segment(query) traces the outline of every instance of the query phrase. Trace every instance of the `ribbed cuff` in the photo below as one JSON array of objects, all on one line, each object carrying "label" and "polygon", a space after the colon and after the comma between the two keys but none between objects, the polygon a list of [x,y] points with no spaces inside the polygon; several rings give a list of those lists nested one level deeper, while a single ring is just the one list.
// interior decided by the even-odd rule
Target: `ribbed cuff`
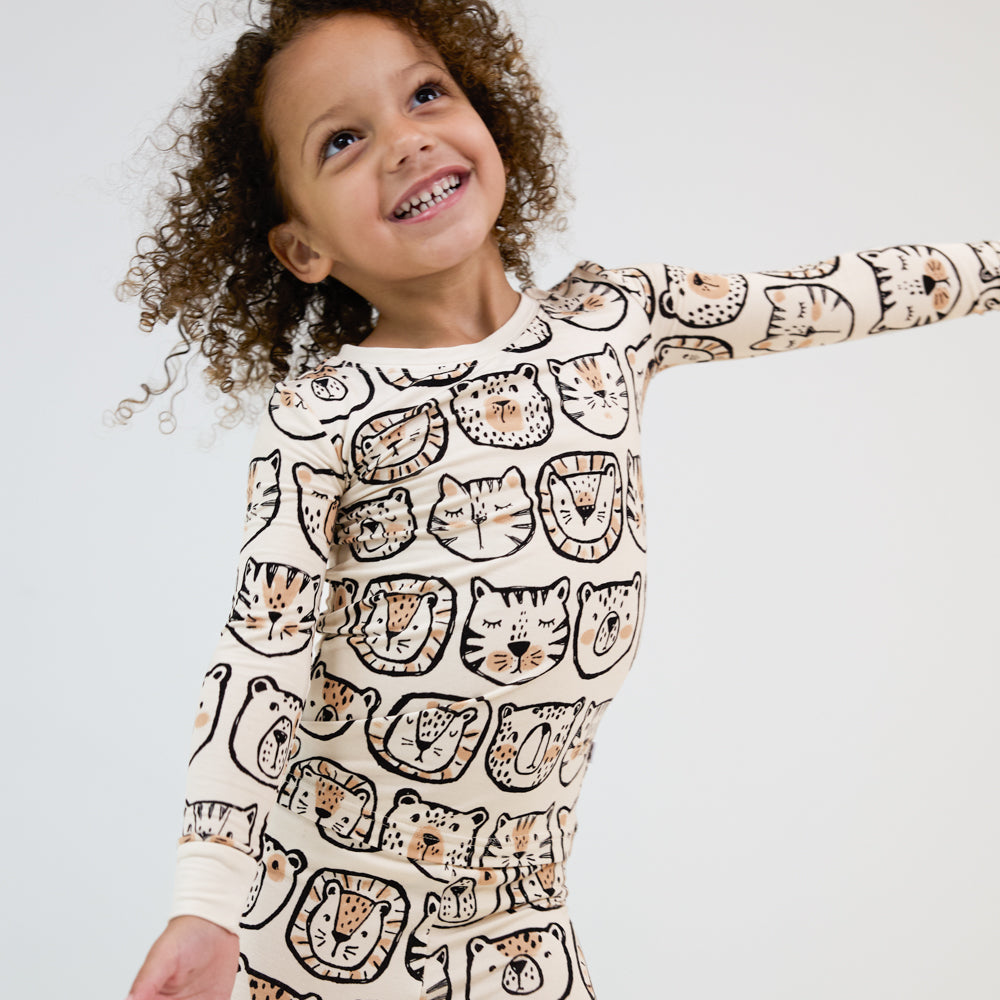
[{"label": "ribbed cuff", "polygon": [[221,844],[201,841],[178,844],[174,884],[174,900],[169,916],[194,915],[211,921],[235,934],[239,934],[239,924],[251,884],[257,873],[257,861],[238,849]]}]

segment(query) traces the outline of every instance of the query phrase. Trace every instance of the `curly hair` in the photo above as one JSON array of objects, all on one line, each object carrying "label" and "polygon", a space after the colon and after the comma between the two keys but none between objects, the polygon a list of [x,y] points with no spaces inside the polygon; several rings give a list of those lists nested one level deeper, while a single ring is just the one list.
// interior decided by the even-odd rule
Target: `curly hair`
[{"label": "curly hair", "polygon": [[492,135],[507,172],[506,196],[494,230],[504,267],[526,285],[532,280],[529,259],[540,224],[564,225],[556,170],[566,151],[562,135],[522,54],[522,42],[486,0],[269,0],[258,23],[252,17],[232,52],[206,73],[193,99],[177,105],[167,122],[173,137],[168,149],[183,158],[155,228],[141,237],[119,294],[139,297],[142,330],[177,319],[181,339],[165,360],[165,381],[156,388],[142,383],[143,397],[121,400],[112,418],[121,423],[179,381],[171,362],[185,355],[205,358],[205,379],[230,397],[228,416],[239,420],[243,395],[268,388],[291,371],[300,372],[336,352],[342,344],[357,344],[374,328],[373,308],[363,297],[332,277],[314,285],[300,281],[279,263],[268,246],[268,232],[288,217],[276,177],[274,149],[261,123],[266,70],[272,57],[316,21],[342,12],[366,12],[393,18],[436,49]]}]

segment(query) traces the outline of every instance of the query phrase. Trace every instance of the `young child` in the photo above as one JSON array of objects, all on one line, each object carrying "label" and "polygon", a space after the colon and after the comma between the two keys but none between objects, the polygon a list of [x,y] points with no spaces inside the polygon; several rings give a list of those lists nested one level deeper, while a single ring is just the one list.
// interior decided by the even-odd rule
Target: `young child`
[{"label": "young child", "polygon": [[232,611],[205,677],[195,723],[172,917],[133,984],[132,997],[405,999],[595,996],[566,906],[564,870],[575,830],[574,811],[596,727],[632,664],[645,602],[645,543],[640,451],[641,406],[651,376],[667,367],[839,342],[997,307],[1000,302],[1000,243],[889,246],[781,272],[717,275],[662,264],[616,269],[584,261],[552,292],[513,290],[507,271],[527,283],[535,228],[558,217],[554,167],[561,141],[513,35],[481,0],[353,3],[279,0],[205,81],[188,142],[192,158],[184,189],[168,202],[166,222],[130,274],[148,325],[178,317],[183,337],[207,356],[210,377],[232,396],[277,380],[250,461],[244,538]]}]

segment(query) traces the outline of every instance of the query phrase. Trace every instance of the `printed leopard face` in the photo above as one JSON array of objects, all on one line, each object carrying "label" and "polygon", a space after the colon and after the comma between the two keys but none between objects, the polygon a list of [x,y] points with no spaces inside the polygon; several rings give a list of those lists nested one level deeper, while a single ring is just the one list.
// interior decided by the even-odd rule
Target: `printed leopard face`
[{"label": "printed leopard face", "polygon": [[315,603],[320,584],[320,576],[313,577],[294,567],[275,563],[264,563],[248,558],[244,567],[241,585],[236,594],[227,626],[230,633],[243,645],[264,656],[270,657],[294,654],[306,647],[312,638],[315,619]]},{"label": "printed leopard face", "polygon": [[468,981],[476,984],[487,996],[508,997],[532,996],[532,1000],[562,1000],[569,995],[572,977],[566,932],[559,924],[552,923],[545,927],[536,927],[495,938],[475,936],[468,942]]},{"label": "printed leopard face", "polygon": [[371,781],[343,767],[336,762],[322,757],[314,757],[295,761],[290,768],[278,796],[278,802],[291,812],[314,822],[320,835],[330,842],[349,849],[368,850],[376,808],[376,791]]},{"label": "printed leopard face", "polygon": [[349,546],[354,557],[361,561],[374,561],[391,557],[406,548],[415,538],[416,524],[408,491],[400,486],[385,495],[356,503],[343,509],[338,520],[338,541]]},{"label": "printed leopard face", "polygon": [[476,444],[505,448],[528,448],[544,443],[552,432],[552,416],[550,400],[537,386],[537,369],[532,364],[520,364],[512,371],[501,372],[460,383],[453,388],[452,410],[460,427],[467,437]]},{"label": "printed leopard face", "polygon": [[445,548],[467,560],[482,561],[508,556],[521,549],[533,536],[535,524],[531,503],[526,493],[523,475],[517,467],[510,467],[498,478],[484,478],[460,482],[448,475],[442,476],[439,482],[440,497],[432,509],[427,529]]},{"label": "printed leopard face", "polygon": [[465,813],[442,804],[424,801],[417,792],[411,789],[402,789],[397,793],[394,806],[387,814],[383,824],[380,847],[407,859],[431,878],[449,883],[471,865],[476,834],[489,817],[487,811],[480,807]]},{"label": "printed leopard face", "polygon": [[349,983],[369,982],[380,975],[399,941],[408,910],[408,903],[400,887],[395,883],[372,876],[321,868],[311,880],[288,927],[287,941],[292,953],[301,965],[314,976],[334,982]]},{"label": "printed leopard face", "polygon": [[299,874],[304,870],[306,862],[301,850],[286,851],[278,841],[266,834],[263,837],[263,854],[259,862],[255,878],[250,888],[240,923],[241,928],[255,929],[262,927],[279,912],[293,895]]},{"label": "printed leopard face", "polygon": [[862,252],[859,256],[874,269],[877,278],[883,313],[882,318],[870,331],[875,333],[924,325],[944,318],[950,314],[960,294],[961,286],[957,271],[952,261],[942,252],[930,246],[906,245]]},{"label": "printed leopard face", "polygon": [[519,707],[511,703],[501,705],[499,711],[499,724],[487,753],[486,764],[490,777],[501,789],[522,791],[537,787],[549,776],[557,764],[577,717],[584,707],[584,699],[580,698],[574,703],[551,702]]},{"label": "printed leopard face", "polygon": [[240,769],[258,781],[275,788],[287,762],[291,739],[299,719],[303,702],[291,693],[280,689],[272,677],[260,675],[249,682],[245,701],[234,723],[230,738],[230,748],[232,759]]},{"label": "printed leopard face", "polygon": [[566,453],[549,461],[541,469],[538,480],[539,509],[549,542],[558,553],[577,561],[601,561],[617,546],[623,527],[623,484],[617,460],[611,453]]},{"label": "printed leopard face", "polygon": [[549,291],[540,301],[541,308],[553,318],[587,330],[598,331],[608,331],[618,326],[626,316],[627,302],[622,291],[614,286],[602,281],[593,281],[588,273],[575,271],[563,283]]},{"label": "printed leopard face", "polygon": [[376,672],[394,674],[421,674],[430,671],[438,662],[454,626],[455,596],[453,588],[442,578],[400,574],[377,578],[369,583],[359,606],[359,620],[355,633],[350,636],[349,643],[366,667]]},{"label": "printed leopard face", "polygon": [[746,300],[748,288],[746,278],[740,274],[713,274],[666,264],[667,287],[660,297],[659,307],[662,314],[669,318],[675,318],[685,326],[700,328],[720,326],[733,321],[741,312]]},{"label": "printed leopard face", "polygon": [[349,727],[351,721],[366,718],[373,715],[382,698],[376,688],[361,688],[343,678],[328,673],[325,661],[318,661],[312,670],[310,687],[305,704],[303,725],[308,725],[307,720],[327,723],[342,722],[342,727],[323,730],[326,738],[339,735]]},{"label": "printed leopard face", "polygon": [[622,660],[632,648],[639,628],[641,575],[637,572],[630,581],[595,586],[589,583],[583,584],[578,593],[580,609],[577,619],[574,646],[574,655],[581,677],[593,677],[605,673]]},{"label": "printed leopard face", "polygon": [[383,413],[362,425],[354,436],[352,450],[353,463],[359,477],[366,482],[392,482],[412,476],[440,459],[447,445],[447,424],[436,402],[431,400],[417,407]]},{"label": "printed leopard face", "polygon": [[230,664],[215,664],[204,677],[201,689],[198,709],[194,725],[191,759],[213,738],[216,729],[223,697],[228,680],[231,674]]},{"label": "printed leopard face", "polygon": [[243,541],[244,547],[273,521],[278,509],[280,499],[278,483],[281,462],[279,449],[275,449],[267,457],[257,457],[251,460],[248,476]]},{"label": "printed leopard face", "polygon": [[274,424],[287,435],[299,439],[313,439],[321,437],[327,432],[325,428],[316,433],[303,433],[300,420],[296,419],[298,411],[309,410],[322,425],[329,425],[344,419],[351,413],[364,406],[371,400],[374,390],[371,380],[365,371],[346,365],[323,364],[296,380],[285,382],[269,403],[269,413]]},{"label": "printed leopard face", "polygon": [[849,302],[832,289],[816,284],[800,284],[765,289],[765,293],[774,308],[765,339],[752,344],[751,349],[761,351],[781,351],[802,347],[835,343],[850,338],[854,325],[854,310]]},{"label": "printed leopard face", "polygon": [[494,588],[484,579],[475,577],[471,585],[473,604],[461,635],[461,660],[473,672],[499,684],[519,684],[550,670],[562,660],[568,644],[569,614],[566,605],[569,594],[569,580],[565,576],[547,587],[526,587]]},{"label": "printed leopard face", "polygon": [[560,764],[559,775],[560,782],[564,785],[569,785],[585,771],[589,761],[597,728],[610,703],[610,699],[599,703],[593,702],[588,706],[574,730]]},{"label": "printed leopard face", "polygon": [[332,469],[317,469],[304,462],[295,464],[292,471],[298,494],[298,516],[300,525],[310,546],[320,555],[327,559],[334,541],[336,519],[342,485],[340,476]]},{"label": "printed leopard face", "polygon": [[371,719],[366,729],[370,749],[378,761],[391,772],[425,781],[442,783],[456,780],[463,774],[484,738],[491,714],[489,703],[486,699],[459,699],[446,695],[415,694],[400,699],[386,715]]},{"label": "printed leopard face", "polygon": [[252,831],[257,812],[256,804],[246,807],[239,807],[227,802],[202,800],[185,803],[183,826],[180,842],[207,841],[227,844],[248,853],[253,853]]},{"label": "printed leopard face", "polygon": [[629,396],[620,362],[613,348],[607,344],[602,352],[581,355],[566,361],[548,360],[548,366],[557,383],[562,409],[569,418],[592,433],[604,437],[611,438],[619,436],[627,424],[629,413]]}]

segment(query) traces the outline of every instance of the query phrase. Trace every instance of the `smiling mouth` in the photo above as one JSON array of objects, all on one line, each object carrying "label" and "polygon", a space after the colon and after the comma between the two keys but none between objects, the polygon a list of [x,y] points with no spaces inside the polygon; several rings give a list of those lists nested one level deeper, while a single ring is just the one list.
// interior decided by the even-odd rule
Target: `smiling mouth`
[{"label": "smiling mouth", "polygon": [[450,174],[436,182],[428,188],[420,192],[401,204],[393,213],[393,217],[397,220],[403,220],[417,218],[429,209],[445,200],[461,187],[462,181],[458,174]]}]

